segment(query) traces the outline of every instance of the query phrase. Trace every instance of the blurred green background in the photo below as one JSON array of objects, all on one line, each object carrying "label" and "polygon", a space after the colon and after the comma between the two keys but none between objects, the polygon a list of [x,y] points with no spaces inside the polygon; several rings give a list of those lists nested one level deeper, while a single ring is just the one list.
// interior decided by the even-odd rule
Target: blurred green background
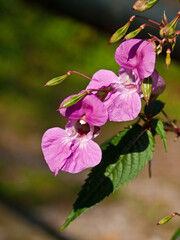
[{"label": "blurred green background", "polygon": [[[34,230],[24,219],[11,212],[10,206],[13,202],[15,208],[19,206],[31,212],[39,219],[48,223],[54,230],[58,230],[67,215],[85,177],[89,170],[76,175],[60,172],[56,178],[49,170],[43,158],[40,147],[42,134],[49,128],[56,126],[64,128],[66,121],[56,110],[59,106],[62,100],[70,94],[76,93],[85,88],[89,80],[73,74],[61,85],[43,88],[44,84],[51,78],[65,74],[69,70],[79,71],[91,77],[99,69],[108,69],[117,73],[119,68],[114,59],[114,53],[117,45],[107,46],[110,35],[100,31],[93,27],[79,22],[69,17],[51,13],[39,6],[18,0],[0,0],[0,127],[1,131],[0,138],[0,196],[1,200],[0,207],[0,239],[52,239],[39,229]],[[167,83],[167,88],[160,98],[167,103],[165,109],[172,119],[180,120],[179,95],[180,84],[179,79],[179,63],[173,60],[169,69],[165,67],[164,57],[158,57],[156,68]],[[142,223],[142,229],[145,224],[145,230],[151,224],[154,217],[160,218],[169,213],[168,203],[162,203],[159,199],[153,211],[140,212],[152,205],[134,195],[133,190],[125,187],[103,203],[104,209],[126,202],[129,195],[134,196],[134,202],[129,202],[132,209],[141,209],[139,213]],[[78,235],[82,220],[76,220],[77,224],[67,229],[67,236],[79,239],[98,239],[105,240],[128,239],[116,235],[116,230],[111,230],[106,234],[101,233],[107,231],[106,226],[101,225],[102,231],[98,230],[96,235],[88,237],[86,233],[94,229],[92,222],[87,230]],[[103,129],[102,133],[96,141],[100,144],[128,124],[108,123]],[[172,235],[176,222],[157,232],[157,239],[164,239],[163,236],[167,234]],[[143,236],[140,226],[137,239],[156,239],[148,238],[148,229]],[[167,176],[163,176],[173,184],[180,183],[179,179],[171,180],[175,170]],[[177,143],[173,144],[173,137],[169,134],[170,147],[177,149]],[[94,212],[93,222],[101,214]],[[141,178],[147,180],[148,176],[143,172]],[[159,152],[163,151],[162,146],[158,143]],[[159,170],[164,165],[159,161]],[[180,167],[173,162],[173,167]],[[166,170],[170,167],[166,162]],[[154,169],[155,172],[158,176],[158,171]],[[176,149],[175,155],[179,154]],[[97,219],[96,225],[100,224]]]}]

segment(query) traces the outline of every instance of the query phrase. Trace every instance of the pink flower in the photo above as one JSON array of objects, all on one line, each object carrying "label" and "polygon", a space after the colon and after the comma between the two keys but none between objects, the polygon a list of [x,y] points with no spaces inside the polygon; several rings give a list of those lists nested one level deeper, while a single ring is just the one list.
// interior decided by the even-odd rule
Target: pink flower
[{"label": "pink flower", "polygon": [[90,125],[101,126],[105,124],[108,118],[108,114],[105,105],[95,96],[96,95],[91,94],[87,95],[75,104],[67,108],[62,108],[62,105],[64,102],[65,101],[74,96],[75,95],[72,95],[66,98],[61,104],[59,110],[61,114],[69,119],[77,120],[78,119],[82,119],[89,123]]},{"label": "pink flower", "polygon": [[119,73],[119,77],[114,73],[112,71],[106,70],[100,70],[94,74],[91,81],[87,87],[87,89],[101,89],[110,88],[110,87],[114,90],[112,90],[107,93],[103,102],[107,109],[108,113],[108,120],[111,121],[127,121],[135,119],[138,115],[141,109],[141,101],[138,93],[137,92],[137,88],[135,82],[135,78],[131,71],[129,70],[122,69]]},{"label": "pink flower", "polygon": [[137,85],[141,78],[142,79],[149,77],[153,73],[155,65],[155,61],[156,55],[151,43],[145,40],[139,39],[132,39],[125,41],[119,45],[119,46],[116,50],[115,55],[115,59],[117,63],[121,66],[121,68],[127,69],[132,71],[135,76],[135,80],[137,83]]},{"label": "pink flower", "polygon": [[92,139],[99,135],[101,129],[100,127],[107,121],[108,115],[106,109],[104,105],[96,96],[92,95],[88,95],[76,104],[66,109],[61,109],[60,111],[64,115],[68,115],[69,119],[67,124],[65,130],[57,127],[47,130],[43,136],[41,145],[44,157],[51,171],[57,175],[59,170],[60,170],[72,173],[77,173],[87,168],[92,167],[96,165],[101,161],[102,153],[100,148],[98,144],[93,141]]}]

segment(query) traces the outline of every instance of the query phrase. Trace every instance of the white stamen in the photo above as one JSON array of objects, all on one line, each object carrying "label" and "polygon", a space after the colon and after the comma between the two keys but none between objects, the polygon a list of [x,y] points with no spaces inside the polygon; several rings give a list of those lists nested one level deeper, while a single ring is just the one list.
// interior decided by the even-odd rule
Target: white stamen
[{"label": "white stamen", "polygon": [[82,119],[79,121],[81,125],[83,125],[87,123],[85,120]]}]

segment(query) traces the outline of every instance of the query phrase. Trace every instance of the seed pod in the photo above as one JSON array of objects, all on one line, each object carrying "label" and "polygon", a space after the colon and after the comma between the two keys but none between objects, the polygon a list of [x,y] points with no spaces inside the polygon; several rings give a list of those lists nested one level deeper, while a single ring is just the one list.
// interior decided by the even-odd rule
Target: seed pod
[{"label": "seed pod", "polygon": [[88,94],[87,91],[83,91],[85,92],[82,92],[73,96],[65,101],[63,103],[61,107],[62,108],[66,108],[71,106],[75,104],[79,101],[85,96]]},{"label": "seed pod", "polygon": [[122,39],[122,38],[126,33],[129,27],[135,16],[132,16],[128,22],[122,27],[117,30],[111,37],[109,43],[109,44],[117,42],[118,40]]},{"label": "seed pod", "polygon": [[139,12],[144,11],[154,6],[159,0],[137,0],[133,6],[133,10],[139,11],[141,11]]},{"label": "seed pod", "polygon": [[135,37],[137,35],[138,35],[141,30],[144,29],[144,24],[142,25],[137,29],[131,32],[124,37],[125,40],[131,39]]},{"label": "seed pod", "polygon": [[148,105],[148,103],[151,95],[152,87],[152,78],[150,77],[145,79],[144,80],[142,84],[142,90],[144,97],[145,100]]},{"label": "seed pod", "polygon": [[60,84],[61,82],[65,80],[68,76],[68,74],[66,74],[61,76],[60,76],[52,79],[47,82],[44,86],[44,87],[47,86],[52,86]]},{"label": "seed pod", "polygon": [[180,12],[178,12],[177,16],[168,24],[161,28],[160,32],[160,36],[163,38],[168,38],[174,35],[175,35],[175,29],[180,17]]}]

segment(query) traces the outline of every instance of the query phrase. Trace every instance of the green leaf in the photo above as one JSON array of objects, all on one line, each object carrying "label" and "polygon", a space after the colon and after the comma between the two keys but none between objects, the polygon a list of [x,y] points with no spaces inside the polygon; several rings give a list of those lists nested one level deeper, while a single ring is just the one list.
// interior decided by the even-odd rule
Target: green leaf
[{"label": "green leaf", "polygon": [[84,92],[82,92],[71,97],[65,101],[63,103],[61,107],[62,108],[66,108],[71,106],[75,104],[79,101],[85,96],[88,94],[85,90]]},{"label": "green leaf", "polygon": [[141,12],[146,10],[154,6],[159,0],[137,0],[133,6],[133,10],[139,11]]},{"label": "green leaf", "polygon": [[[160,113],[162,109],[163,109],[165,104],[159,100],[157,100],[151,103],[152,111],[152,116],[154,116]],[[150,111],[151,113],[150,109],[150,105],[146,105],[144,109],[144,111],[147,116],[150,115]]]},{"label": "green leaf", "polygon": [[60,76],[52,79],[47,82],[44,86],[52,86],[60,84],[61,82],[65,80],[68,76],[67,74]]},{"label": "green leaf", "polygon": [[161,120],[155,119],[151,122],[151,125],[154,131],[160,136],[162,140],[164,145],[165,151],[167,151],[167,147],[165,134],[163,122]]},{"label": "green leaf", "polygon": [[178,229],[174,235],[173,236],[171,240],[179,240],[180,238],[180,228],[178,228]]},{"label": "green leaf", "polygon": [[65,229],[68,225],[82,213],[101,201],[112,193],[121,186],[133,180],[141,170],[147,163],[152,157],[152,153],[154,150],[154,139],[151,132],[143,129],[140,125],[137,124],[124,130],[108,141],[104,143],[101,147],[103,151],[102,159],[101,163],[97,166],[93,168],[81,190],[76,201],[73,206],[73,208],[64,224],[61,228],[61,231]]}]

